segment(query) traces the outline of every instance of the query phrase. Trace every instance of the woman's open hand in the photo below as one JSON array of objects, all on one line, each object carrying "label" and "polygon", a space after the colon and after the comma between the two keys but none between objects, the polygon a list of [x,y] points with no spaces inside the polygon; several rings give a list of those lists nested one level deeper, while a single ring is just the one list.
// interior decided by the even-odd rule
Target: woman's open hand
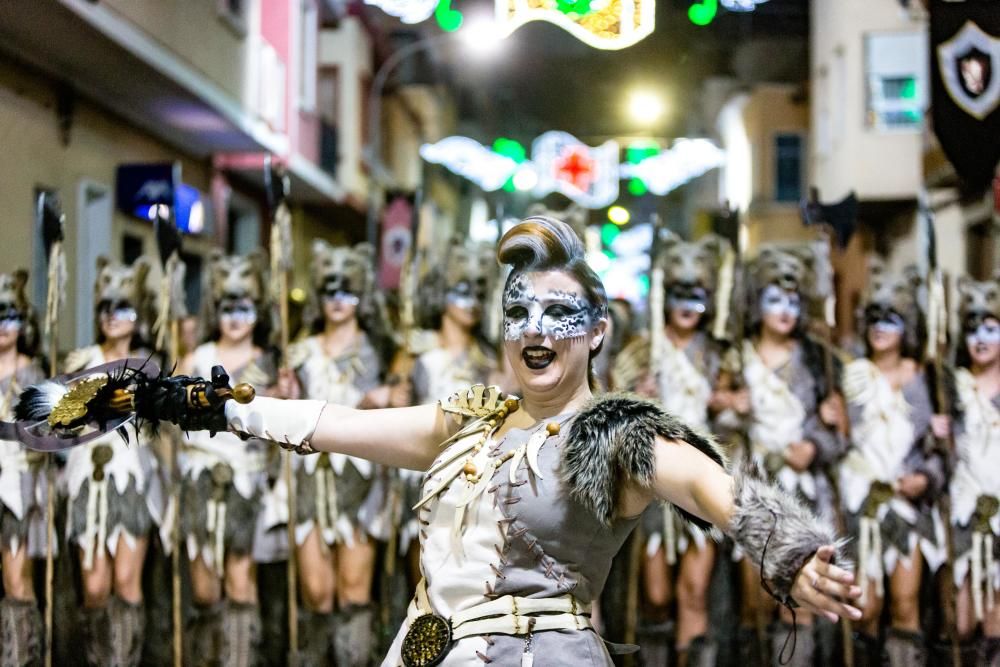
[{"label": "woman's open hand", "polygon": [[849,603],[861,596],[861,589],[854,584],[854,575],[831,562],[836,550],[831,544],[820,548],[812,558],[801,568],[792,587],[791,596],[800,606],[809,611],[821,615],[835,623],[839,617],[857,621],[861,617],[861,611]]}]

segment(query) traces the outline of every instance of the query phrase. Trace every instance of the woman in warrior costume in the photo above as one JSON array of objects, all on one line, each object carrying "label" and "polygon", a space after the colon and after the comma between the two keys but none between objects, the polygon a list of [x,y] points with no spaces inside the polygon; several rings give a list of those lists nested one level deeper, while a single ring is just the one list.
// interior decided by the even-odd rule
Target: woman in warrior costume
[{"label": "woman in warrior costume", "polygon": [[[185,664],[233,667],[251,665],[262,632],[257,591],[255,558],[268,559],[259,553],[257,536],[263,496],[268,490],[268,448],[261,440],[243,439],[228,433],[191,432],[185,441],[178,458],[181,475],[181,545],[190,560],[191,585],[195,612],[188,625]],[[274,383],[276,371],[273,355],[267,351],[268,325],[266,305],[266,257],[259,250],[244,256],[226,256],[219,250],[210,255],[206,273],[204,323],[213,328],[207,342],[197,347],[180,364],[181,373],[207,375],[219,363],[232,371],[233,382],[251,382],[263,387]]]},{"label": "woman in warrior costume", "polygon": [[[338,666],[355,667],[371,663],[374,615],[371,600],[376,551],[373,539],[386,539],[389,528],[384,512],[387,487],[384,469],[363,458],[336,453],[324,453],[315,457],[296,459],[297,539],[300,591],[305,608],[300,615],[300,650],[309,664],[326,665],[331,639]],[[301,396],[348,408],[375,408],[388,406],[389,388],[382,385],[383,368],[390,351],[386,343],[384,313],[376,293],[372,246],[366,243],[352,247],[333,247],[321,239],[313,242],[311,271],[313,284],[313,334],[290,349],[289,362],[297,382],[287,387],[284,395]]]},{"label": "woman in warrior costume", "polygon": [[[765,246],[747,268],[751,295],[749,335],[742,349],[743,381],[750,394],[750,409],[750,419],[747,434],[751,458],[785,491],[802,499],[813,511],[830,520],[833,514],[831,489],[822,471],[824,466],[837,460],[847,445],[842,435],[844,416],[825,381],[821,349],[805,332],[808,305],[819,300],[819,277],[824,273],[823,258],[807,245]],[[759,577],[752,563],[743,559],[742,576],[741,646],[752,660],[755,656],[753,634],[760,629],[760,620],[771,616],[771,607],[759,592]],[[794,665],[811,665],[815,645],[811,613],[793,614],[782,608],[778,625],[772,636],[771,657],[776,661],[794,623],[800,624]],[[743,555],[738,547],[733,556],[739,558]]]},{"label": "woman in warrior costume", "polygon": [[[660,401],[665,410],[701,432],[709,432],[712,415],[730,406],[732,393],[715,390],[719,377],[722,348],[708,330],[711,323],[717,271],[727,246],[725,239],[710,235],[695,243],[684,242],[674,235],[664,241],[654,263],[655,275],[664,277],[650,298],[651,307],[662,308],[664,316],[652,316],[651,338],[636,339],[617,357],[612,382],[616,388],[632,390]],[[716,646],[708,637],[707,594],[715,557],[715,546],[700,529],[687,530],[670,506],[653,504],[643,514],[643,528],[647,538],[646,559],[642,570],[645,595],[649,604],[664,614],[669,603],[671,585],[670,568],[677,567],[677,622],[675,643],[680,665],[715,665]],[[645,664],[667,664],[666,655],[653,657],[654,646],[643,644]],[[659,368],[649,368],[655,356]],[[665,643],[658,642],[657,648],[665,651]]]},{"label": "woman in warrior costume", "polygon": [[[413,346],[410,351],[415,354],[410,380],[412,399],[407,405],[418,405],[446,399],[456,392],[478,382],[494,381],[497,371],[496,355],[490,344],[483,325],[483,310],[498,279],[494,247],[490,244],[465,244],[454,238],[448,247],[441,270],[432,270],[419,291],[419,307],[427,325],[434,330],[421,332],[417,346]],[[410,470],[400,470],[404,488],[398,551],[407,555],[416,576],[413,585],[419,577],[419,550],[410,547],[419,532],[419,522],[416,514],[410,508],[420,500],[421,473]]]},{"label": "woman in warrior costume", "polygon": [[[0,603],[0,645],[3,649],[2,666],[9,667],[37,664],[43,646],[42,621],[34,591],[32,559],[45,555],[45,515],[47,487],[41,459],[16,441],[0,440],[0,552],[5,596]],[[0,274],[0,419],[12,420],[15,399],[23,388],[44,378],[35,356],[38,341],[35,314],[25,295],[27,271],[18,271],[12,274]]]},{"label": "woman in warrior costume", "polygon": [[[151,529],[162,519],[162,484],[149,433],[144,428],[131,443],[114,431],[71,450],[64,472],[69,494],[68,541],[78,547],[82,575],[87,662],[92,665],[139,665],[145,625],[141,577]],[[103,257],[98,259],[95,292],[97,344],[70,352],[65,365],[67,373],[130,357],[147,359],[150,352],[142,347],[151,313],[151,293],[145,289],[150,263],[141,257],[128,267],[113,264]]]},{"label": "woman in warrior costume", "polygon": [[839,484],[848,526],[852,533],[859,578],[864,594],[861,603],[864,613],[855,638],[855,654],[874,661],[878,656],[879,621],[883,605],[883,578],[888,578],[891,624],[885,646],[891,666],[924,664],[925,656],[918,609],[923,555],[931,560],[935,553],[930,507],[944,485],[943,460],[929,449],[928,430],[940,437],[947,436],[948,420],[943,416],[933,416],[926,380],[916,359],[920,353],[923,322],[915,297],[921,280],[910,270],[905,277],[890,276],[880,261],[873,261],[860,317],[867,354],[844,368],[843,384],[851,428],[851,447],[839,467]]},{"label": "woman in warrior costume", "polygon": [[[513,268],[504,292],[504,344],[526,397],[504,399],[498,389],[475,386],[443,404],[365,412],[317,400],[293,402],[262,398],[245,405],[226,403],[224,410],[176,416],[182,428],[207,427],[266,436],[303,454],[330,451],[369,458],[386,465],[427,471],[420,504],[422,581],[384,665],[443,665],[533,664],[611,665],[608,650],[592,628],[587,610],[604,585],[611,559],[652,499],[666,499],[700,525],[721,525],[754,561],[763,564],[763,583],[783,601],[832,619],[861,615],[849,602],[860,594],[851,574],[833,564],[837,541],[833,530],[793,497],[748,471],[731,478],[715,445],[646,401],[622,395],[591,396],[589,361],[602,345],[607,323],[607,298],[599,279],[586,263],[582,244],[566,224],[547,218],[531,218],[511,229],[500,242],[498,258]],[[187,398],[175,392],[161,415],[180,412]]]},{"label": "woman in warrior costume", "polygon": [[957,355],[956,383],[958,420],[955,431],[957,461],[950,484],[952,534],[955,547],[954,584],[959,587],[957,602],[957,622],[959,635],[964,642],[972,641],[977,624],[982,624],[982,639],[978,648],[978,664],[995,666],[1000,663],[1000,602],[997,597],[1000,586],[1000,511],[1000,433],[1000,285],[997,280],[981,282],[964,279],[958,283],[961,297],[960,318],[963,335]]}]

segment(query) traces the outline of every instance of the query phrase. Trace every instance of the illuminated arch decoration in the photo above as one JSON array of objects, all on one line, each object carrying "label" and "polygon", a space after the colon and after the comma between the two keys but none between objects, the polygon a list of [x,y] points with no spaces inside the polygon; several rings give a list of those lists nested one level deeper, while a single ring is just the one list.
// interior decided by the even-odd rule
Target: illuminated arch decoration
[{"label": "illuminated arch decoration", "polygon": [[434,14],[438,4],[438,0],[364,0],[366,4],[378,7],[388,14],[398,18],[405,24],[417,24],[429,18]]},{"label": "illuminated arch decoration", "polygon": [[[641,182],[642,191],[662,196],[725,163],[725,152],[708,139],[677,139],[669,149],[661,150],[646,142],[641,153],[630,155],[625,163],[619,162],[620,148],[616,142],[609,141],[597,147],[591,147],[565,132],[552,131],[540,135],[532,144],[532,158],[526,160],[524,149],[518,142],[504,138],[496,140],[492,149],[468,137],[453,136],[421,147],[420,154],[425,161],[443,166],[489,192],[501,189],[530,191],[538,199],[556,191],[580,205],[590,209],[605,208],[618,200],[620,180]],[[531,184],[517,188],[519,182]]]},{"label": "illuminated arch decoration", "polygon": [[563,28],[585,43],[595,48],[607,50],[617,50],[631,46],[651,34],[655,26],[655,0],[494,0],[497,25],[505,37],[527,23],[533,21],[546,21]]}]

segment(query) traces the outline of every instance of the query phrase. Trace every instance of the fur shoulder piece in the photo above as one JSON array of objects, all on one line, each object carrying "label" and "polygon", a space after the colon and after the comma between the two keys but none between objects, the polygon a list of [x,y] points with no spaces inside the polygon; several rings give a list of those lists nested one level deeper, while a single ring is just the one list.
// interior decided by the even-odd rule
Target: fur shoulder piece
[{"label": "fur shoulder piece", "polygon": [[[727,458],[711,437],[696,432],[652,402],[630,394],[610,393],[593,398],[572,421],[561,462],[561,475],[573,498],[592,510],[605,525],[610,525],[615,515],[615,507],[621,483],[630,478],[645,487],[652,486],[655,466],[654,444],[656,436],[686,442],[703,452],[722,467],[727,467]],[[678,508],[675,508],[687,520],[704,529],[710,525]]]},{"label": "fur shoulder piece", "polygon": [[97,365],[94,360],[97,355],[99,350],[97,345],[90,346],[73,350],[67,354],[64,364],[64,369],[66,373],[72,373],[83,370],[89,367]]}]

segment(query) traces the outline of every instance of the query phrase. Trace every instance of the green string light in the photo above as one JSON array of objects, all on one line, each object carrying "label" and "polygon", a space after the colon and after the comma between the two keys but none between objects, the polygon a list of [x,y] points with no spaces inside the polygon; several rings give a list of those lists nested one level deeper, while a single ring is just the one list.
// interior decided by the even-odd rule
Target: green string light
[{"label": "green string light", "polygon": [[707,26],[713,21],[718,12],[718,0],[701,0],[691,6],[688,11],[689,20],[695,25],[700,26]]},{"label": "green string light", "polygon": [[463,14],[457,10],[451,8],[452,0],[439,0],[439,1],[434,13],[436,21],[441,29],[446,32],[453,32],[457,30],[461,27],[463,20]]},{"label": "green string light", "polygon": [[557,0],[557,8],[565,14],[580,16],[584,16],[592,11],[591,4],[591,0]]},{"label": "green string light", "polygon": [[[505,137],[500,137],[495,140],[492,147],[494,152],[514,160],[518,164],[525,162],[527,158],[526,150],[523,145],[516,141]],[[511,176],[503,185],[503,189],[508,192],[514,192],[516,189]]]},{"label": "green string light", "polygon": [[[644,159],[658,155],[660,151],[660,146],[657,142],[650,140],[644,140],[631,142],[626,148],[625,154],[626,162],[633,165],[640,163]],[[638,177],[633,177],[628,181],[627,188],[630,194],[637,197],[647,194],[648,189],[644,181]]]}]

